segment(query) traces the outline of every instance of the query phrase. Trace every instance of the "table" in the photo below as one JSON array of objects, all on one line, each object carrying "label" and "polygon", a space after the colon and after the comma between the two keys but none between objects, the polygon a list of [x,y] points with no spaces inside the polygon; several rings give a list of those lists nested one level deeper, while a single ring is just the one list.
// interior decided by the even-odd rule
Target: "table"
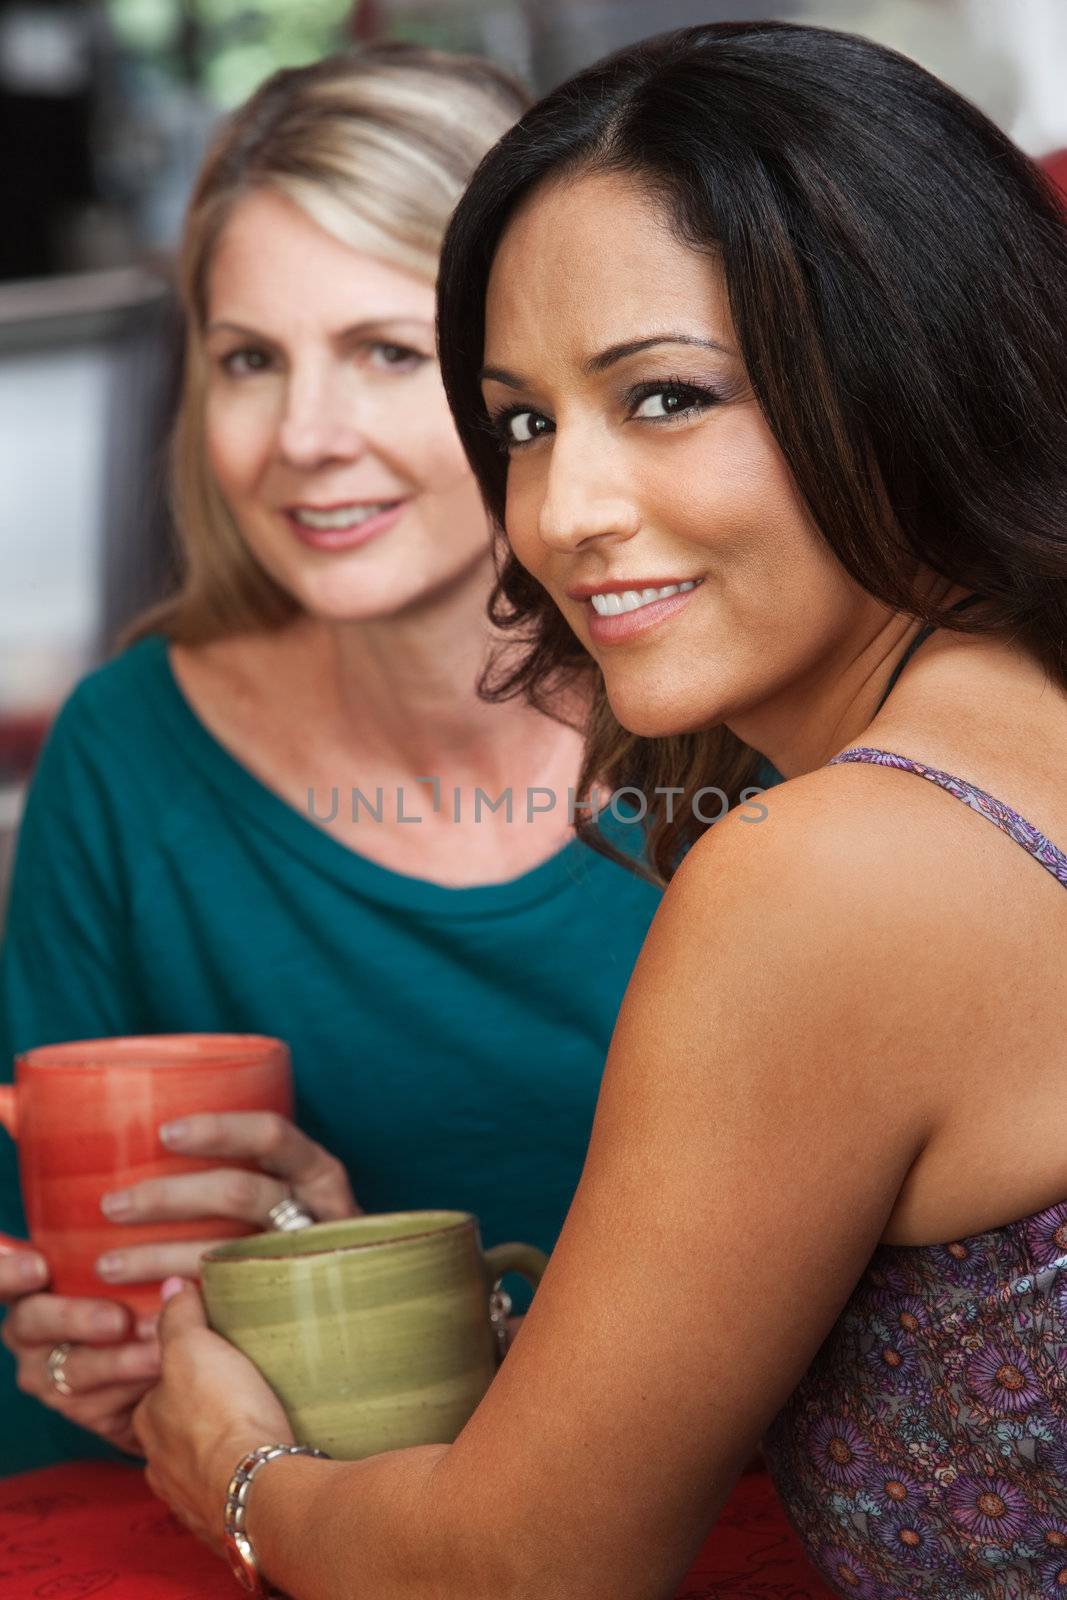
[{"label": "table", "polygon": [[[0,1595],[5,1600],[84,1600],[99,1595],[102,1600],[237,1600],[241,1592],[225,1565],[179,1524],[149,1491],[138,1468],[86,1461],[49,1468],[0,1481]],[[835,1600],[806,1561],[764,1472],[744,1475],[677,1597],[681,1600]]]}]

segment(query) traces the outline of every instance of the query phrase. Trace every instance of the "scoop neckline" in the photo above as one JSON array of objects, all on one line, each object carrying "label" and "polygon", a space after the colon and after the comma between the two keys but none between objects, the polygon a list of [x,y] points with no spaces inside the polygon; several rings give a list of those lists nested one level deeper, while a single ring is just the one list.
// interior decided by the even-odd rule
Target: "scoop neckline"
[{"label": "scoop neckline", "polygon": [[511,880],[464,886],[448,886],[386,867],[349,848],[300,812],[247,768],[206,726],[184,693],[171,664],[168,639],[153,634],[134,647],[143,649],[154,667],[162,703],[184,757],[192,761],[203,778],[291,850],[328,875],[384,904],[451,917],[483,916],[530,906],[578,884],[592,866],[596,853],[575,837],[546,859]]}]

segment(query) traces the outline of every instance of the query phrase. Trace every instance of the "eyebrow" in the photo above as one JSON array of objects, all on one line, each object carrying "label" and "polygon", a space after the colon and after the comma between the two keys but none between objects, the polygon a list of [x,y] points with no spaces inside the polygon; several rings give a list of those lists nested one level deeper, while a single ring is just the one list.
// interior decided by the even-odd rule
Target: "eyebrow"
[{"label": "eyebrow", "polygon": [[[666,333],[612,345],[586,359],[582,364],[582,371],[590,376],[600,374],[619,362],[633,355],[660,345],[671,344],[702,347],[727,355],[732,353],[717,341],[680,333]],[[517,390],[528,388],[529,384],[519,376],[503,368],[487,366],[479,374],[479,381],[495,381]]]},{"label": "eyebrow", "polygon": [[[406,327],[419,329],[423,331],[432,330],[433,324],[428,320],[405,316],[384,316],[378,318],[366,319],[343,328],[330,337],[342,342],[385,330]],[[219,320],[209,323],[205,331],[207,335],[223,332],[230,332],[246,337],[254,337],[269,342],[274,342],[269,336],[250,326],[228,320]]]}]

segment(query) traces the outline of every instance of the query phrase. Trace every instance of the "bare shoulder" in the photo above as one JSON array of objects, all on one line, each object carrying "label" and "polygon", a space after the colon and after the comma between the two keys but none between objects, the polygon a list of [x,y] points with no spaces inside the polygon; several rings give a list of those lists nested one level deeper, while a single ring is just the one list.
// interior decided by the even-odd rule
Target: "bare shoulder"
[{"label": "bare shoulder", "polygon": [[[955,907],[959,876],[974,872],[967,836],[961,840],[952,800],[926,784],[886,770],[841,766],[788,782],[761,796],[760,805],[735,809],[696,844],[669,886],[641,957],[632,990],[633,1005],[693,1017],[704,1047],[728,1039],[737,1059],[783,1060],[815,1079],[836,1060],[843,1089],[878,1060],[882,1072],[913,1089],[919,1119],[935,1123],[954,1092],[981,1007],[975,997],[1001,960],[994,933],[958,938],[945,904]],[[975,887],[988,924],[988,902]]]},{"label": "bare shoulder", "polygon": [[704,906],[712,918],[727,910],[738,927],[754,917],[763,927],[773,926],[776,937],[807,941],[816,922],[829,921],[847,937],[858,928],[871,932],[887,922],[900,924],[943,910],[946,850],[967,851],[958,839],[959,804],[914,778],[878,767],[844,765],[807,774],[764,792],[755,803],[736,807],[697,842],[670,886],[667,898],[684,899],[690,912]]}]

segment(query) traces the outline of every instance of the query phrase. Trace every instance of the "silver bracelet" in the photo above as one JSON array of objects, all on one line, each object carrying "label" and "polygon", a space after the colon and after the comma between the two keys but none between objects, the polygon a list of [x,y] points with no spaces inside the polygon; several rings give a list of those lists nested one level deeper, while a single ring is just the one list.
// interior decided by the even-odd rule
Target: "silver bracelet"
[{"label": "silver bracelet", "polygon": [[287,1455],[306,1455],[329,1459],[325,1452],[308,1446],[275,1444],[259,1446],[241,1458],[229,1483],[224,1512],[225,1549],[230,1568],[238,1582],[247,1593],[261,1597],[269,1596],[272,1592],[266,1587],[245,1527],[247,1500],[253,1478],[268,1461]]},{"label": "silver bracelet", "polygon": [[496,1356],[498,1365],[502,1362],[508,1351],[509,1345],[509,1333],[507,1322],[512,1309],[512,1298],[497,1284],[490,1295],[490,1322],[496,1342]]}]

